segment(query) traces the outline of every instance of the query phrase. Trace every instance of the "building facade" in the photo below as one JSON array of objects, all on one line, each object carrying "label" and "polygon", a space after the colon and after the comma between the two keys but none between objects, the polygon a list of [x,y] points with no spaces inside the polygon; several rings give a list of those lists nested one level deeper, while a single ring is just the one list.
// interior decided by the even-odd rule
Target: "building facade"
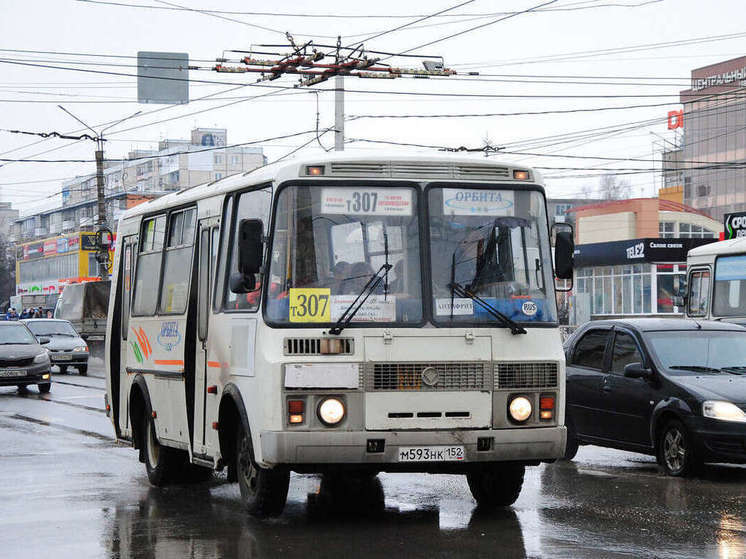
[{"label": "building facade", "polygon": [[702,212],[666,198],[641,198],[628,200],[607,201],[574,208],[576,244],[574,288],[571,297],[567,300],[569,324],[579,324],[588,320],[628,316],[677,315],[684,311],[674,306],[674,298],[684,287],[686,276],[686,253],[692,248],[717,240],[723,226]]},{"label": "building facade", "polygon": [[683,172],[683,202],[721,222],[725,213],[746,210],[746,122],[746,56],[692,70],[691,88],[680,93],[680,100],[683,105],[683,140],[682,144]]},{"label": "building facade", "polygon": [[[198,128],[192,131],[190,139],[160,141],[157,150],[147,151],[141,150],[130,152],[127,158],[120,161],[106,161],[104,172],[107,227],[115,233],[118,220],[128,208],[165,194],[220,179],[229,175],[249,171],[267,163],[261,147],[228,146],[226,129]],[[67,282],[97,275],[95,261],[85,244],[98,227],[97,181],[95,173],[66,181],[62,186],[62,206],[15,219],[9,238],[15,243],[17,260],[16,290],[18,294],[41,290],[54,293],[59,291]]]}]

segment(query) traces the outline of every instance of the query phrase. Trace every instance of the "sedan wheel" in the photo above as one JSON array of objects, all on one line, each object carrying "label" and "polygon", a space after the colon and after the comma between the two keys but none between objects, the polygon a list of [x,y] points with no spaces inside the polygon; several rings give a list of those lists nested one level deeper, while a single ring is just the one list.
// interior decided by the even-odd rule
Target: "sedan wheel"
[{"label": "sedan wheel", "polygon": [[658,459],[666,474],[679,477],[693,474],[700,467],[700,462],[695,454],[689,433],[681,422],[677,420],[672,420],[662,429],[658,443]]}]

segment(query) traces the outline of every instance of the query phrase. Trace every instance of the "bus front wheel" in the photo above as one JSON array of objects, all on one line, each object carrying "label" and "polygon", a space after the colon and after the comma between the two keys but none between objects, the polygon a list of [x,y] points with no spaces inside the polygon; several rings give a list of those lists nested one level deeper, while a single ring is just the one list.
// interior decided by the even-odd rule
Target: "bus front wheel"
[{"label": "bus front wheel", "polygon": [[154,421],[150,414],[146,414],[144,418],[144,429],[143,431],[145,462],[148,478],[151,484],[157,487],[161,487],[172,481],[179,464],[179,451],[175,449],[161,445],[157,438]]},{"label": "bus front wheel", "polygon": [[282,513],[286,502],[289,485],[289,471],[284,469],[265,469],[255,464],[250,434],[243,428],[239,428],[237,436],[235,459],[235,469],[243,503],[250,514],[259,517],[268,517],[277,516]]},{"label": "bus front wheel", "polygon": [[467,481],[472,494],[480,508],[492,508],[500,506],[511,506],[517,499],[521,490],[524,477],[525,468],[522,464],[505,463],[497,464],[467,473]]}]

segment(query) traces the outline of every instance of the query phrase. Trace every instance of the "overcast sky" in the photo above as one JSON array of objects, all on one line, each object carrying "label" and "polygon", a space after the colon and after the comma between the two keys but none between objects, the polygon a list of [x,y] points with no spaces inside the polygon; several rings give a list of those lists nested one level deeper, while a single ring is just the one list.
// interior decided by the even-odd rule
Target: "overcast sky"
[{"label": "overcast sky", "polygon": [[[430,145],[479,147],[486,140],[510,153],[496,157],[544,168],[549,196],[578,196],[597,184],[602,169],[652,168],[654,163],[567,158],[558,155],[653,159],[665,140],[676,141],[666,125],[667,111],[679,108],[678,92],[688,88],[690,70],[746,54],[743,3],[733,0],[704,2],[692,0],[558,0],[539,11],[522,14],[415,51],[444,57],[446,65],[461,72],[479,71],[483,78],[369,80],[346,78],[346,94],[346,115],[421,115],[558,111],[654,104],[659,106],[543,115],[405,119],[367,118],[346,121],[346,137]],[[139,8],[75,0],[2,0],[0,48],[65,54],[0,51],[0,129],[71,132],[81,127],[56,106],[60,103],[92,126],[113,121],[142,109],[143,114],[111,130],[106,147],[107,158],[122,158],[132,149],[151,149],[162,138],[187,138],[193,127],[227,127],[229,145],[315,129],[317,96],[322,129],[334,126],[333,81],[315,87],[319,92],[291,90],[255,100],[247,99],[271,90],[253,86],[231,89],[254,82],[256,75],[210,72],[214,59],[230,49],[247,50],[261,44],[287,43],[283,33],[290,31],[298,42],[313,38],[316,43],[334,43],[339,33],[345,45],[459,4],[454,1],[354,3],[330,0],[325,3],[287,0],[272,3],[237,0],[112,0],[121,4],[151,6]],[[136,55],[139,50],[187,52],[193,64],[207,69],[190,71],[190,79],[219,81],[222,85],[191,83],[189,106],[137,105],[136,78],[94,72],[136,73]],[[396,53],[502,17],[497,13],[526,10],[543,2],[476,0],[447,13],[460,17],[436,17],[365,42],[366,48]],[[95,171],[94,163],[16,163],[0,166],[0,197],[26,213],[59,202],[60,180]],[[0,131],[0,157],[14,159],[93,159],[93,143],[23,136]],[[270,160],[280,157],[312,138],[308,135],[262,144]],[[661,176],[645,172],[629,176],[635,196],[655,194]],[[241,12],[275,12],[281,15],[224,14],[220,17],[197,12],[155,9],[170,6]],[[575,139],[545,137],[620,125],[627,129],[603,136],[597,131]],[[353,142],[345,150],[390,149],[381,144]],[[376,91],[439,94],[451,93],[463,96],[387,95]],[[291,86],[298,78],[288,75],[269,85]],[[417,59],[386,60],[399,66],[419,66]],[[63,66],[95,72],[48,69],[27,64]],[[321,139],[328,148],[334,144],[331,132]],[[123,58],[88,57],[83,54],[117,55]],[[316,143],[300,153],[320,149]],[[311,15],[358,16],[346,18]]]}]

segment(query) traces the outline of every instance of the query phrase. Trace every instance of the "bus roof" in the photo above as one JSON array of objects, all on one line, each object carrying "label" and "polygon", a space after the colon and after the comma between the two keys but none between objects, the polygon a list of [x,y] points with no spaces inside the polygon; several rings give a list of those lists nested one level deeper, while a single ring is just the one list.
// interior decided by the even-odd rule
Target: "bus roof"
[{"label": "bus roof", "polygon": [[735,254],[746,253],[746,237],[741,237],[739,238],[732,239],[706,244],[689,250],[688,257],[730,254]]},{"label": "bus roof", "polygon": [[[289,161],[270,164],[244,173],[240,173],[163,196],[138,205],[126,211],[121,219],[129,218],[233,191],[243,187],[270,181],[282,182],[288,180],[301,178],[380,179],[398,179],[403,180],[424,179],[428,180],[497,181],[544,185],[540,173],[527,166],[500,161],[487,160],[481,157],[447,154],[408,154],[380,151],[369,153],[357,151],[353,153],[336,152],[311,155]],[[307,166],[322,166],[326,168],[323,176],[307,177],[304,171]],[[520,181],[513,179],[513,170],[529,170],[529,181]]]}]

